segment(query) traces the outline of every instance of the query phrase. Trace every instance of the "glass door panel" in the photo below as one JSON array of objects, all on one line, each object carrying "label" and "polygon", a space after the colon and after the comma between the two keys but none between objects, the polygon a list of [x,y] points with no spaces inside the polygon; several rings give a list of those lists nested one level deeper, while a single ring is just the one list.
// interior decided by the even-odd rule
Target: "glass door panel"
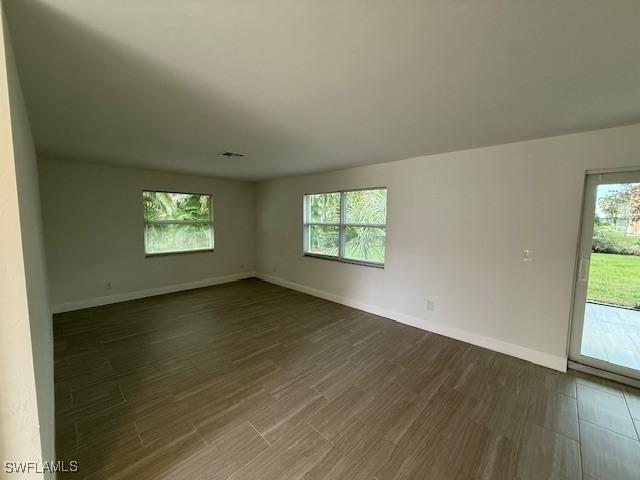
[{"label": "glass door panel", "polygon": [[570,356],[573,361],[602,370],[640,380],[640,172],[620,172],[616,173],[588,175],[585,186],[585,196],[580,241],[578,270],[575,288]]}]

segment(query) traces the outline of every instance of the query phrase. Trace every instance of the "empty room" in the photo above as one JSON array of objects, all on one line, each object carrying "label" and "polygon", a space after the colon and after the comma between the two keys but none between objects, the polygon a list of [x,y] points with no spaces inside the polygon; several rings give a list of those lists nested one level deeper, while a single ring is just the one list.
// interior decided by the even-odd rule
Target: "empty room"
[{"label": "empty room", "polygon": [[7,479],[364,480],[624,480],[640,478],[640,8],[638,0],[270,0],[0,0],[0,472]]}]

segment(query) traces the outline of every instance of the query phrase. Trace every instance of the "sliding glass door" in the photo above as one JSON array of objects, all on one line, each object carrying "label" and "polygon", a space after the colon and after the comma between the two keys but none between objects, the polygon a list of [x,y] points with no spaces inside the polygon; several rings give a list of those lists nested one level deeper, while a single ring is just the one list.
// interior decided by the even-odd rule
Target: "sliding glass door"
[{"label": "sliding glass door", "polygon": [[588,175],[586,180],[577,274],[574,299],[570,359],[577,363],[636,380],[640,379],[640,171]]}]

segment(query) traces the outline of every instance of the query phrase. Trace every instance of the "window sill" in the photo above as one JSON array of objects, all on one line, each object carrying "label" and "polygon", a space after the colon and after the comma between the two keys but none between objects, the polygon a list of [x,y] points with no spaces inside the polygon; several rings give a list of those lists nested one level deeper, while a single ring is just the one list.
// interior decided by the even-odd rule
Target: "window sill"
[{"label": "window sill", "polygon": [[332,261],[341,263],[357,265],[377,268],[384,269],[385,267],[384,263],[378,263],[362,261],[343,258],[304,252],[303,256],[307,257],[320,259]]},{"label": "window sill", "polygon": [[183,251],[162,252],[156,253],[145,253],[145,258],[180,255],[200,253],[213,252],[214,251],[213,247],[208,249],[189,250]]}]

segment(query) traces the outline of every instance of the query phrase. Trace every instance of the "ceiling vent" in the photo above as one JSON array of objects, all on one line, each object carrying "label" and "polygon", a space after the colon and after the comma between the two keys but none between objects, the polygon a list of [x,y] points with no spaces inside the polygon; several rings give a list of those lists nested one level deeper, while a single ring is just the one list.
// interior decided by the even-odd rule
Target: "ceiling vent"
[{"label": "ceiling vent", "polygon": [[228,151],[226,151],[221,153],[221,156],[223,156],[231,158],[240,158],[245,156],[245,155],[240,153]]}]

